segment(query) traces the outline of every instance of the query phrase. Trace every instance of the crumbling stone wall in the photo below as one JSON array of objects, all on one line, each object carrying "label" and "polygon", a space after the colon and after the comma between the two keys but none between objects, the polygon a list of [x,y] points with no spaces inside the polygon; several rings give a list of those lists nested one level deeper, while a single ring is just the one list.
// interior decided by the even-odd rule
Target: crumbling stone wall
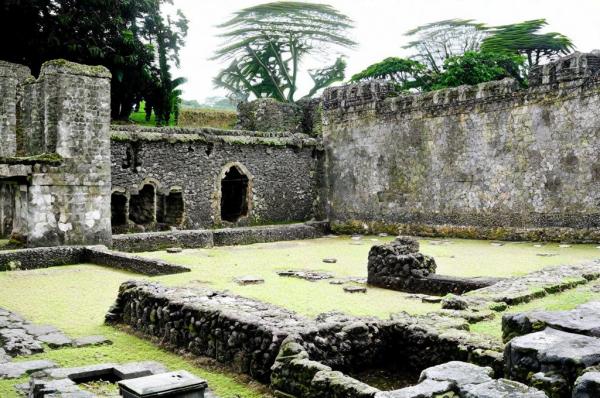
[{"label": "crumbling stone wall", "polygon": [[399,291],[437,295],[460,294],[492,285],[498,282],[500,278],[479,277],[475,278],[469,278],[441,275],[436,275],[436,264],[434,258],[419,252],[419,244],[416,239],[406,236],[399,236],[393,241],[386,244],[372,246],[368,258],[368,283],[371,285]]},{"label": "crumbling stone wall", "polygon": [[[131,200],[132,195],[137,195],[145,185],[151,184],[159,195],[167,196],[174,191],[180,192],[183,200],[183,213],[180,224],[168,224],[177,228],[194,229],[219,225],[245,225],[308,220],[314,217],[320,182],[318,170],[322,152],[318,141],[301,134],[256,133],[244,131],[223,131],[211,129],[173,129],[169,128],[115,129],[112,136],[112,190],[124,193]],[[224,222],[221,218],[221,182],[225,174],[231,167],[235,167],[248,178],[247,213],[234,222]],[[147,222],[142,228],[147,231],[160,228]]]},{"label": "crumbling stone wall", "polygon": [[394,94],[392,84],[378,81],[326,89],[323,100],[323,136],[326,149],[329,210],[330,219],[339,224],[367,224],[377,226],[412,227],[412,233],[429,232],[436,226],[436,233],[452,232],[455,226],[472,226],[471,237],[503,238],[523,229],[537,228],[545,232],[530,235],[522,232],[521,237],[564,239],[571,235],[580,240],[600,240],[600,136],[597,129],[600,116],[600,80],[597,76],[598,54],[576,54],[545,68],[545,79],[533,79],[534,86],[525,91],[511,79],[420,94]]},{"label": "crumbling stone wall", "polygon": [[[404,366],[417,372],[426,367],[453,360],[463,360],[500,369],[502,365],[501,345],[491,339],[469,333],[467,321],[433,313],[418,317],[403,313],[395,315],[389,320],[354,317],[335,313],[321,315],[315,319],[306,318],[283,308],[223,292],[192,288],[176,288],[140,281],[129,281],[121,285],[115,304],[106,315],[106,322],[125,324],[150,337],[155,337],[177,349],[184,349],[196,355],[214,358],[263,382],[270,381],[273,388],[296,397],[327,396],[349,396],[342,392],[355,390],[375,392],[375,389],[339,372],[389,366]],[[325,371],[317,385],[313,379],[319,371]],[[341,395],[326,395],[330,388],[339,390]],[[321,395],[311,395],[315,388],[325,393]]]},{"label": "crumbling stone wall", "polygon": [[[80,65],[61,60],[55,60],[43,64],[38,80],[30,76],[24,77],[24,67],[6,63],[0,64],[0,84],[4,96],[5,109],[0,116],[8,121],[0,131],[4,148],[4,142],[10,143],[9,148],[0,161],[0,180],[20,185],[15,191],[13,233],[17,232],[29,246],[73,245],[82,244],[111,243],[110,215],[110,143],[109,136],[110,114],[110,74],[106,68]],[[12,70],[12,75],[1,71]]]}]

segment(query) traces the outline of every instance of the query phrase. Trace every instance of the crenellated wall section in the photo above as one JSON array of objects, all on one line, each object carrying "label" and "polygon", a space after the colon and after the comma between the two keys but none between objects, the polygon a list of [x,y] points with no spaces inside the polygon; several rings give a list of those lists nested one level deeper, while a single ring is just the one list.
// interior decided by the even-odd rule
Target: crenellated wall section
[{"label": "crenellated wall section", "polygon": [[395,94],[391,83],[377,81],[327,89],[323,99],[323,138],[326,151],[326,160],[329,218],[341,230],[366,228],[424,235],[447,235],[501,239],[523,239],[600,241],[600,77],[600,57],[596,54],[575,54],[533,71],[530,89],[522,89],[511,79],[420,94]]}]

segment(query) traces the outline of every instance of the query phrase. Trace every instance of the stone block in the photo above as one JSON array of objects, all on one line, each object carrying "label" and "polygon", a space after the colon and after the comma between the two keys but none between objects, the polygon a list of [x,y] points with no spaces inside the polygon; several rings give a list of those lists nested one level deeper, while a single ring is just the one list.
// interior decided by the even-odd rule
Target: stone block
[{"label": "stone block", "polygon": [[373,396],[376,398],[442,398],[451,398],[455,396],[452,390],[453,389],[452,382],[432,380],[427,379],[414,386],[403,388],[398,390],[382,392],[378,392]]},{"label": "stone block", "polygon": [[93,336],[87,336],[74,339],[72,344],[75,347],[95,346],[99,345],[112,344],[112,341],[103,336],[99,335],[95,335]]},{"label": "stone block", "polygon": [[544,392],[515,381],[503,379],[499,379],[484,383],[467,385],[463,387],[461,397],[468,398],[548,398]]},{"label": "stone block", "polygon": [[577,378],[573,390],[572,398],[591,398],[600,397],[600,372],[587,372]]},{"label": "stone block", "polygon": [[529,383],[531,375],[541,371],[545,373],[553,373],[560,376],[570,384],[574,382],[578,374],[588,367],[600,364],[600,339],[561,331],[550,328],[541,331],[514,338],[506,346],[504,355],[505,367],[505,374],[512,379]]},{"label": "stone block", "polygon": [[455,386],[459,388],[468,384],[481,384],[492,380],[493,372],[492,368],[474,365],[470,363],[457,361],[452,361],[443,364],[428,368],[422,371],[419,380],[421,382],[427,380],[446,381],[450,382]]},{"label": "stone block", "polygon": [[45,360],[35,360],[31,361],[11,362],[8,363],[0,364],[0,379],[9,379],[22,377],[24,375],[32,373],[37,371],[56,367],[56,365],[53,361]]}]

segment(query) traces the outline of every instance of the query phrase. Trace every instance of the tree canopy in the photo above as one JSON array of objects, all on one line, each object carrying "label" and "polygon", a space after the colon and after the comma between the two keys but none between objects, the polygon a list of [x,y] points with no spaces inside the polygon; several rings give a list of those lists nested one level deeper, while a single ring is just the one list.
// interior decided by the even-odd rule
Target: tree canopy
[{"label": "tree canopy", "polygon": [[[214,78],[215,86],[227,89],[233,97],[246,100],[249,96],[274,98],[281,101],[294,102],[297,89],[297,80],[303,58],[310,54],[318,53],[326,55],[336,48],[340,49],[352,47],[357,43],[348,38],[348,32],[353,26],[353,21],[329,5],[288,1],[268,3],[243,9],[235,13],[232,18],[219,26],[224,31],[220,36],[225,40],[213,58],[226,61],[230,64]],[[314,84],[309,94],[314,94],[317,90],[343,78],[346,63],[339,57],[333,65],[313,70],[309,72]]]},{"label": "tree canopy", "polygon": [[38,73],[42,63],[50,59],[63,58],[79,63],[105,65],[112,73],[112,117],[116,119],[126,119],[136,104],[143,99],[154,104],[156,110],[160,109],[157,119],[168,119],[172,108],[167,99],[175,95],[174,86],[178,81],[170,81],[169,64],[179,62],[178,54],[187,31],[187,19],[179,12],[175,20],[163,17],[160,6],[172,0],[29,0],[25,1],[4,2],[0,7],[0,34],[5,39],[0,47],[0,59],[28,65],[34,74]]},{"label": "tree canopy", "polygon": [[458,19],[451,19],[434,22],[419,26],[409,31],[404,34],[412,40],[402,48],[413,50],[415,52],[412,58],[426,65],[432,72],[437,73],[441,72],[445,60],[451,57],[461,55],[468,51],[478,51],[483,40],[488,34],[483,25],[472,20]]},{"label": "tree canopy", "polygon": [[378,79],[391,80],[395,82],[400,90],[418,89],[422,89],[427,86],[426,82],[428,73],[427,67],[416,60],[393,57],[389,57],[380,62],[371,65],[364,70],[352,76],[350,80],[354,82],[359,81]]},{"label": "tree canopy", "polygon": [[522,85],[527,85],[527,75],[531,68],[574,49],[574,45],[568,37],[556,32],[538,33],[547,23],[543,18],[504,26],[489,27],[471,20],[462,20],[454,19],[435,22],[420,26],[408,32],[408,36],[417,38],[404,47],[417,51],[408,59],[389,57],[352,76],[351,81],[378,79],[393,80],[399,90],[412,90],[425,91],[458,86],[464,84],[472,85],[488,81],[510,77],[514,78]]},{"label": "tree canopy", "polygon": [[535,66],[552,59],[558,55],[567,54],[575,48],[571,40],[564,35],[556,32],[540,33],[538,32],[548,24],[545,19],[537,19],[514,24],[487,28],[485,29],[491,34],[483,40],[481,47],[485,52],[522,54],[526,57],[528,69]]},{"label": "tree canopy", "polygon": [[524,82],[520,75],[520,69],[523,64],[523,57],[518,55],[498,53],[494,53],[482,51],[468,51],[461,55],[448,58],[444,63],[443,72],[435,76],[435,80],[430,89],[439,89],[452,87],[456,87],[462,85],[475,85],[481,83],[496,80],[500,80],[509,77],[514,78],[520,82]]}]

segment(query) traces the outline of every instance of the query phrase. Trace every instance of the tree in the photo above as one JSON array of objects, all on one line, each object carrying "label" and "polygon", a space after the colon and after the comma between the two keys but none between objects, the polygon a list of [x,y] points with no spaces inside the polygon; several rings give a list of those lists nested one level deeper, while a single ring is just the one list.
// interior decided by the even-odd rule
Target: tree
[{"label": "tree", "polygon": [[444,63],[443,72],[436,76],[435,83],[431,86],[434,90],[451,87],[456,87],[462,85],[475,85],[481,83],[496,80],[500,80],[509,77],[517,79],[520,83],[524,82],[520,74],[520,70],[524,62],[523,57],[518,55],[502,53],[493,53],[482,51],[467,51],[462,55],[448,58]]},{"label": "tree", "polygon": [[426,65],[433,73],[440,73],[445,60],[451,57],[461,55],[468,51],[475,51],[479,50],[482,41],[489,33],[483,29],[483,25],[472,20],[454,19],[450,19],[426,24],[415,28],[407,32],[406,35],[415,38],[403,48],[414,50],[416,53],[411,57]]},{"label": "tree", "polygon": [[567,54],[575,48],[571,40],[566,36],[556,32],[542,33],[537,32],[548,24],[545,19],[537,19],[515,24],[486,28],[491,34],[482,41],[481,49],[488,52],[520,54],[525,56],[527,61],[527,69],[529,70],[533,67],[552,59],[561,54]]},{"label": "tree", "polygon": [[[214,58],[230,62],[228,66],[215,77],[214,82],[216,86],[226,88],[234,98],[246,99],[250,96],[274,98],[281,101],[294,102],[297,89],[297,78],[300,71],[300,64],[305,56],[316,53],[327,54],[334,48],[352,48],[356,43],[347,37],[347,33],[353,26],[352,21],[329,5],[289,1],[268,3],[243,9],[235,13],[231,19],[218,26],[226,31],[219,36],[224,38],[224,43],[216,52]],[[338,59],[332,66],[311,72],[315,85],[310,92],[314,93],[317,89],[336,80],[343,69],[342,61]]]},{"label": "tree", "polygon": [[157,62],[160,44],[158,35],[162,33],[167,38],[163,40],[168,61],[177,60],[177,55],[186,31],[181,29],[184,18],[180,13],[176,22],[165,22],[160,10],[162,5],[172,0],[35,0],[19,1],[4,1],[0,7],[0,34],[4,39],[0,51],[0,59],[28,65],[36,75],[43,62],[50,59],[63,58],[80,63],[106,66],[112,72],[111,92],[112,119],[127,119],[135,105],[147,97],[166,76],[160,74],[161,67]]},{"label": "tree", "polygon": [[351,77],[351,81],[355,82],[376,79],[390,80],[396,83],[399,90],[404,91],[412,89],[417,89],[425,91],[429,85],[428,80],[430,74],[425,65],[415,60],[393,57],[389,57],[378,63],[368,66],[367,68]]}]

